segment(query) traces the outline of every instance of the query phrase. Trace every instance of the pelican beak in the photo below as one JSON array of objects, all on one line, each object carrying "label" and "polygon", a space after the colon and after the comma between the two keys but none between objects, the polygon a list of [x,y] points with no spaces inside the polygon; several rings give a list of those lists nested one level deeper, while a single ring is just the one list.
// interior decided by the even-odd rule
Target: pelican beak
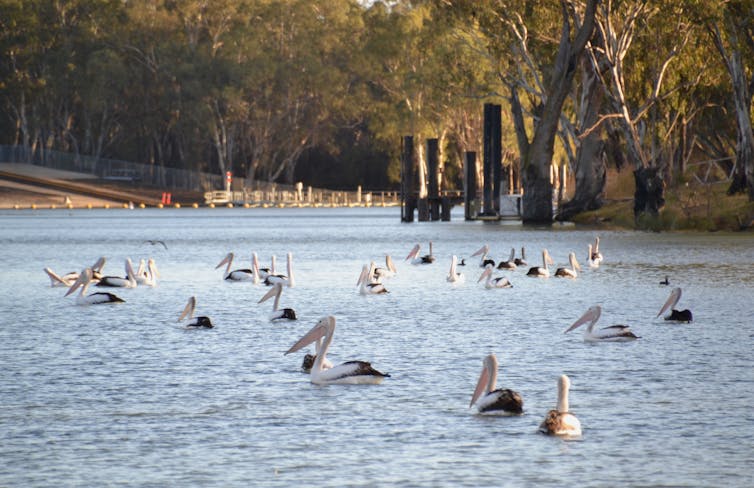
[{"label": "pelican beak", "polygon": [[387,255],[386,258],[386,265],[389,270],[394,273],[396,272],[396,268],[395,267],[392,259],[390,255]]},{"label": "pelican beak", "polygon": [[470,402],[469,407],[473,406],[476,401],[482,394],[489,380],[489,371],[486,364],[481,373]]},{"label": "pelican beak", "polygon": [[190,297],[184,309],[178,319],[178,322],[182,321],[186,316],[191,317],[193,314],[195,307],[195,297],[191,296],[193,297]]},{"label": "pelican beak", "polygon": [[215,269],[217,269],[226,264],[232,259],[232,253],[229,253],[216,267]]},{"label": "pelican beak", "polygon": [[101,271],[104,266],[106,262],[106,258],[104,257],[100,257],[92,267],[93,272],[101,272]]},{"label": "pelican beak", "polygon": [[286,355],[290,353],[295,352],[317,340],[323,337],[326,333],[326,329],[321,320],[308,332],[284,353]]},{"label": "pelican beak", "polygon": [[405,260],[412,259],[417,257],[420,250],[420,244],[416,244],[412,249],[405,259]]},{"label": "pelican beak", "polygon": [[480,277],[477,282],[479,283],[480,282],[487,278],[492,272],[492,268],[490,266],[486,266],[484,270],[480,276]]},{"label": "pelican beak", "polygon": [[368,274],[368,269],[366,265],[364,265],[357,281],[356,286],[360,286],[367,278]]},{"label": "pelican beak", "polygon": [[276,284],[272,287],[270,289],[257,303],[261,303],[278,294],[282,288],[280,284],[281,283],[274,283]]},{"label": "pelican beak", "polygon": [[671,293],[669,297],[660,310],[657,315],[656,318],[661,316],[664,312],[673,308],[677,303],[680,299],[681,295],[681,288],[674,288]]},{"label": "pelican beak", "polygon": [[591,308],[585,313],[567,329],[563,333],[567,333],[585,323],[593,321],[595,318],[595,310]]},{"label": "pelican beak", "polygon": [[478,250],[471,255],[471,257],[474,257],[480,255],[486,254],[489,250],[489,246],[486,244],[485,244]]},{"label": "pelican beak", "polygon": [[71,286],[64,296],[68,296],[75,292],[78,288],[82,286],[86,283],[91,280],[91,273],[92,273],[90,268],[86,268],[86,269],[82,271],[77,279]]}]

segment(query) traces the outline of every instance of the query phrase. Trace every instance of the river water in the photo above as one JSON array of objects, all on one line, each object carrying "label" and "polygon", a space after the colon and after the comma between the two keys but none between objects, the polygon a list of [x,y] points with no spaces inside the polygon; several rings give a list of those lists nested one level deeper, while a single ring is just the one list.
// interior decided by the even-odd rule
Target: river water
[{"label": "river water", "polygon": [[[566,266],[568,252],[575,251],[582,264],[597,231],[571,228],[535,229],[504,223],[465,222],[456,210],[452,222],[400,224],[398,209],[148,209],[1,211],[0,352],[0,486],[290,486],[311,483],[320,486],[751,486],[754,461],[754,348],[754,235],[600,231],[603,266],[584,270],[576,280],[526,278],[524,269],[506,273],[514,287],[489,291],[476,281],[481,270],[471,253],[487,242],[494,260],[507,256],[511,248],[525,246],[530,265],[539,264],[545,247],[559,266]],[[100,256],[107,256],[106,274],[122,274],[124,259],[155,258],[162,277],[157,287],[116,290],[126,304],[79,307],[63,288],[51,288],[43,267],[63,273],[90,265]],[[282,354],[321,317],[334,314],[338,324],[329,356],[334,363],[359,358],[392,375],[379,386],[314,386],[299,369],[303,353]],[[267,265],[274,253],[283,268],[286,252],[293,252],[296,287],[284,290],[281,303],[298,311],[298,322],[269,323],[270,303],[256,304],[266,290],[263,285],[224,282],[216,265],[229,250],[237,253],[235,267],[249,267],[252,251]],[[520,392],[526,413],[518,417],[481,417],[467,407],[485,356],[495,352],[501,364],[498,385]],[[573,440],[545,437],[536,430],[547,411],[555,406],[557,377],[565,372],[571,379],[570,409],[582,420],[583,437]],[[628,324],[642,338],[630,343],[585,343],[580,329],[564,335],[563,331],[595,303],[604,309],[599,325]],[[373,260],[383,265],[385,253],[394,257],[399,273],[385,282],[390,294],[362,297],[355,286],[362,264]],[[696,319],[691,324],[671,324],[655,317],[671,289],[658,283],[666,276],[684,291],[678,308],[691,308]],[[197,312],[212,318],[215,329],[187,330],[176,321],[190,295],[197,296]],[[431,239],[437,263],[415,267],[402,260],[415,243],[422,243],[424,254]],[[453,253],[467,260],[464,284],[449,284],[445,279]],[[144,242],[162,239],[168,248]]]}]

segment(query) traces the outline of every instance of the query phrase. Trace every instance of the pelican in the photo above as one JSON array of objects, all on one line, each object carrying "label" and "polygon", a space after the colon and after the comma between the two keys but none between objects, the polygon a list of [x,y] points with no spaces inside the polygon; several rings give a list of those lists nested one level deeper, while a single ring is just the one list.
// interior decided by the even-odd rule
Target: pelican
[{"label": "pelican", "polygon": [[489,289],[500,288],[511,288],[512,285],[508,279],[504,277],[492,277],[493,267],[492,265],[488,265],[482,273],[480,277],[477,282],[481,282],[481,281],[486,279],[485,284],[485,288]]},{"label": "pelican", "polygon": [[234,257],[234,252],[229,252],[223,260],[217,265],[215,269],[222,267],[222,265],[226,264],[226,268],[224,274],[224,280],[233,281],[253,281],[253,271],[249,269],[240,269],[231,271],[231,268]]},{"label": "pelican", "polygon": [[195,318],[193,316],[196,304],[196,300],[194,296],[191,296],[188,301],[184,309],[178,318],[178,322],[180,322],[185,318],[189,319],[185,327],[191,327],[212,328],[214,327],[209,317],[205,316],[199,316]]},{"label": "pelican", "polygon": [[[304,357],[301,368],[304,373],[310,373],[312,367],[321,348],[322,343],[322,339],[320,336],[315,342],[315,353],[314,355],[307,353]],[[323,361],[322,366],[323,369],[329,369],[333,367],[332,363],[329,359],[325,358]]]},{"label": "pelican", "polygon": [[598,268],[600,264],[600,261],[598,260],[593,259],[594,253],[593,255],[592,249],[593,249],[591,244],[588,244],[588,249],[587,262],[590,268]]},{"label": "pelican", "polygon": [[594,326],[599,319],[601,314],[601,307],[598,305],[594,305],[587,310],[580,318],[564,331],[564,334],[576,328],[585,323],[590,322],[584,334],[584,341],[591,342],[626,342],[640,338],[631,331],[629,326],[623,325],[614,325],[599,329],[594,332]]},{"label": "pelican", "polygon": [[131,259],[127,258],[125,262],[126,277],[112,276],[104,276],[94,285],[100,287],[136,288],[137,284],[136,279],[132,264]]},{"label": "pelican", "polygon": [[76,303],[79,305],[90,305],[108,303],[114,303],[123,302],[125,301],[113,294],[100,292],[89,294],[91,295],[85,295],[92,280],[92,272],[91,268],[85,268],[79,275],[77,279],[71,286],[65,296],[69,295],[76,291],[78,288],[82,288],[76,299]]},{"label": "pelican", "polygon": [[382,283],[369,281],[373,273],[368,265],[364,265],[356,285],[360,287],[359,290],[362,295],[375,294],[381,294],[388,293],[388,291]]},{"label": "pelican", "polygon": [[284,319],[291,320],[298,320],[295,311],[291,308],[287,308],[279,309],[279,303],[282,292],[283,285],[280,281],[273,284],[271,289],[260,299],[258,303],[261,303],[274,296],[275,298],[273,305],[273,310],[270,316],[270,320],[272,321]]},{"label": "pelican", "polygon": [[505,269],[514,270],[518,267],[515,261],[515,248],[512,247],[510,255],[508,260],[502,261],[498,264],[497,269]]},{"label": "pelican", "polygon": [[578,275],[577,271],[581,271],[581,267],[576,259],[575,253],[571,252],[569,255],[570,268],[558,268],[555,273],[555,277],[576,278]]},{"label": "pelican", "polygon": [[271,286],[277,283],[290,287],[295,287],[295,282],[293,273],[292,254],[293,253],[289,252],[287,254],[287,275],[277,274],[273,272],[267,275],[264,281],[265,285]]},{"label": "pelican", "polygon": [[[51,281],[51,287],[63,287],[61,286],[70,287],[78,278],[81,273],[75,272],[71,272],[61,276],[57,275],[51,268],[45,266],[44,270],[50,279]],[[101,276],[101,271],[104,266],[106,261],[106,257],[100,257],[91,267],[93,275],[93,280],[98,280]]]},{"label": "pelican", "polygon": [[481,255],[480,263],[480,267],[485,268],[488,264],[495,265],[495,261],[489,258],[488,257],[489,248],[488,244],[484,244],[483,246],[471,255],[471,257]]},{"label": "pelican", "polygon": [[429,254],[422,256],[418,256],[421,248],[420,244],[416,244],[412,249],[405,259],[406,260],[411,259],[410,263],[415,265],[422,264],[430,264],[434,262],[435,258],[432,252],[433,243],[430,240],[429,245]]},{"label": "pelican", "polygon": [[520,395],[515,391],[508,389],[495,389],[497,377],[498,363],[496,356],[490,353],[483,361],[483,368],[474,392],[470,402],[469,407],[475,404],[479,413],[489,415],[519,415],[523,413],[523,401]]},{"label": "pelican", "polygon": [[451,265],[449,270],[449,274],[447,275],[446,280],[451,283],[461,283],[465,281],[465,276],[461,273],[456,271],[458,260],[457,256],[453,254],[451,261]]},{"label": "pelican", "polygon": [[565,375],[561,375],[558,384],[558,400],[556,409],[548,412],[544,420],[539,427],[539,431],[547,435],[564,436],[581,436],[581,423],[576,416],[569,412],[569,395],[570,381],[569,377]]},{"label": "pelican", "polygon": [[659,312],[656,317],[658,317],[663,314],[667,310],[671,309],[671,314],[663,318],[667,321],[690,322],[693,320],[693,314],[688,308],[680,311],[674,308],[680,299],[682,294],[682,289],[678,287],[673,289],[669,297]]},{"label": "pelican", "polygon": [[525,255],[525,249],[522,245],[521,252],[521,258],[515,258],[514,263],[518,266],[524,266],[528,265]]},{"label": "pelican", "polygon": [[549,277],[550,273],[548,268],[548,264],[554,264],[553,260],[546,249],[543,249],[542,253],[543,259],[543,267],[531,267],[527,273],[527,276],[536,277]]},{"label": "pelican", "polygon": [[325,370],[323,366],[332,340],[336,324],[335,316],[328,316],[319,320],[316,325],[288,350],[285,354],[292,353],[313,342],[319,338],[323,338],[323,343],[312,366],[310,374],[310,382],[320,385],[331,384],[378,384],[391,375],[374,370],[370,363],[361,361],[349,361]]},{"label": "pelican", "polygon": [[[254,281],[257,285],[260,280],[264,280],[270,274],[271,268],[260,268],[259,263],[258,256],[256,252],[252,252],[252,262],[253,272],[255,275]],[[273,258],[273,263],[272,267],[274,267],[274,255]]]},{"label": "pelican", "polygon": [[599,264],[601,263],[603,259],[603,255],[601,253],[599,249],[599,247],[600,239],[598,235],[595,239],[595,243],[593,248],[592,250],[591,259]]},{"label": "pelican", "polygon": [[149,286],[153,287],[156,286],[159,276],[159,272],[156,266],[155,259],[149,258],[145,266],[143,258],[141,261],[139,268],[135,276],[138,285]]},{"label": "pelican", "polygon": [[376,267],[373,270],[373,278],[379,280],[379,279],[393,277],[397,272],[392,259],[390,255],[386,255],[385,260],[386,264],[386,268]]}]

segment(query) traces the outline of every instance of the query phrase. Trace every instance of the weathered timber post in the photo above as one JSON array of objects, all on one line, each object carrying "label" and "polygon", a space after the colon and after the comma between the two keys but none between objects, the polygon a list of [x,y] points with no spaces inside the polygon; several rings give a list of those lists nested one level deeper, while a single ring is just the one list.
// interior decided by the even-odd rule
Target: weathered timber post
[{"label": "weathered timber post", "polygon": [[475,208],[478,204],[477,195],[477,175],[476,152],[466,152],[464,160],[464,216],[465,220],[473,220],[476,216]]},{"label": "weathered timber post", "polygon": [[416,208],[416,198],[414,194],[413,136],[404,136],[401,158],[401,222],[413,222],[414,218],[414,211]]},{"label": "weathered timber post", "polygon": [[494,104],[488,103],[484,105],[484,111],[483,174],[483,215],[499,215],[500,184],[502,161],[501,130],[501,106]]},{"label": "weathered timber post", "polygon": [[440,220],[439,181],[438,177],[439,159],[439,150],[438,139],[427,139],[428,184],[428,194],[429,214],[430,220],[435,221]]}]

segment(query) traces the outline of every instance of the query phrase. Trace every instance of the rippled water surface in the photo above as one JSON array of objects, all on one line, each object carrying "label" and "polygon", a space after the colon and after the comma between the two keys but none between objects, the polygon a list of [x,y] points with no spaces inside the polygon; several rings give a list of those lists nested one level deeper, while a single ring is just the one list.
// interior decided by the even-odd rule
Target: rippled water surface
[{"label": "rippled water surface", "polygon": [[[754,373],[752,357],[754,338],[754,237],[750,235],[600,232],[604,264],[574,280],[527,278],[522,269],[506,273],[514,288],[488,291],[476,281],[481,271],[471,253],[488,242],[495,260],[508,256],[511,247],[526,247],[529,264],[539,264],[544,247],[562,267],[573,249],[582,263],[596,232],[563,228],[540,230],[505,224],[466,223],[456,211],[453,222],[400,224],[398,209],[218,209],[8,211],[1,213],[0,350],[0,486],[294,486],[306,483],[329,486],[751,486],[754,461]],[[60,288],[51,288],[43,267],[64,273],[93,263],[101,254],[109,259],[104,271],[121,275],[124,259],[154,257],[162,275],[158,287],[116,291],[125,304],[81,307]],[[339,321],[329,356],[335,362],[360,358],[393,375],[379,386],[314,386],[299,369],[302,353],[282,354],[322,316],[331,314]],[[253,250],[266,265],[274,253],[283,267],[287,251],[293,252],[297,286],[283,292],[282,304],[297,309],[298,322],[270,324],[270,303],[256,304],[266,290],[260,285],[224,282],[215,265],[231,250],[237,254],[236,267],[249,267]],[[494,351],[500,362],[499,385],[517,390],[524,398],[525,415],[495,419],[476,415],[467,407],[485,355]],[[556,401],[556,380],[564,372],[572,378],[571,406],[585,430],[581,439],[570,441],[538,435],[537,426]],[[642,339],[631,343],[585,344],[581,330],[562,332],[594,303],[604,308],[600,324],[628,323]],[[399,273],[385,282],[390,294],[362,297],[355,286],[361,265],[373,259],[382,265],[386,252],[394,257]],[[693,309],[695,321],[684,326],[654,318],[671,290],[658,284],[666,276],[684,291],[679,307]],[[212,317],[214,330],[185,330],[176,320],[189,296],[197,296],[197,312]],[[431,239],[437,263],[415,267],[402,260],[415,243],[422,242],[424,254]],[[445,281],[452,254],[467,258],[465,283],[453,285]],[[169,249],[143,243],[148,239],[163,239]]]}]

